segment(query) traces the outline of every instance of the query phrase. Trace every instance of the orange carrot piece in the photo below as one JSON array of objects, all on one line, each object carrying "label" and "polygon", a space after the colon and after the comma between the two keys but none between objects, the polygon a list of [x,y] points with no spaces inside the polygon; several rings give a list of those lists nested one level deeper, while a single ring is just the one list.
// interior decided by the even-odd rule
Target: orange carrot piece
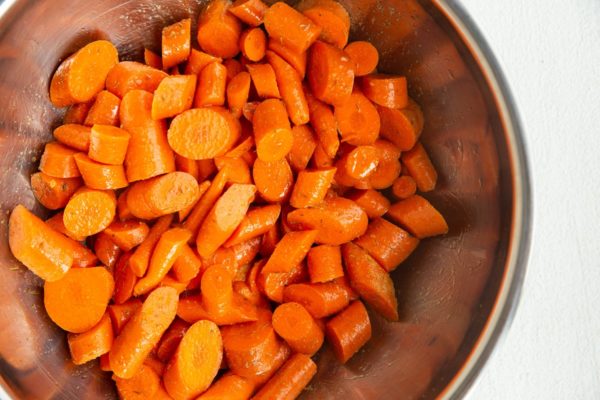
[{"label": "orange carrot piece", "polygon": [[204,67],[213,62],[221,62],[223,59],[216,57],[195,49],[191,49],[191,51],[184,73],[187,75],[198,75]]},{"label": "orange carrot piece", "polygon": [[76,365],[82,365],[109,352],[112,345],[114,335],[110,317],[105,313],[101,320],[91,329],[85,332],[77,334],[68,334],[67,338],[72,361]]},{"label": "orange carrot piece", "polygon": [[258,158],[266,162],[271,162],[283,159],[289,152],[293,145],[293,136],[284,103],[276,99],[268,99],[259,104],[254,113],[253,121],[254,134]]},{"label": "orange carrot piece", "polygon": [[227,71],[227,81],[229,81],[234,77],[245,70],[245,67],[238,60],[233,58],[230,58],[223,61],[223,65],[226,67]]},{"label": "orange carrot piece", "polygon": [[240,118],[243,112],[243,108],[248,99],[251,82],[251,78],[248,72],[243,71],[232,78],[227,85],[226,93],[227,95],[227,103],[231,112],[236,118]]},{"label": "orange carrot piece", "polygon": [[94,252],[98,258],[99,261],[110,269],[112,269],[116,264],[121,255],[121,250],[111,239],[109,235],[104,232],[100,232],[96,237],[94,241]]},{"label": "orange carrot piece", "polygon": [[412,196],[416,193],[417,188],[416,183],[412,177],[407,175],[405,175],[397,178],[394,182],[392,186],[392,194],[399,199],[406,199]]},{"label": "orange carrot piece", "polygon": [[241,34],[239,46],[244,57],[253,62],[258,62],[265,56],[266,44],[267,41],[266,36],[263,30],[259,28],[251,28],[246,30]]},{"label": "orange carrot piece", "polygon": [[199,174],[200,176],[199,166],[197,160],[193,160],[176,154],[175,157],[176,170],[178,171],[185,172],[191,175],[199,182]]},{"label": "orange carrot piece", "polygon": [[276,40],[269,39],[267,44],[268,50],[271,50],[282,58],[296,70],[302,80],[304,79],[306,73],[307,57],[307,52],[298,52],[284,45],[280,42]]},{"label": "orange carrot piece", "polygon": [[157,392],[161,389],[160,384],[160,377],[156,371],[149,365],[142,364],[134,374],[126,379],[121,378],[115,375],[114,379],[120,399],[125,400],[133,400],[158,399]]},{"label": "orange carrot piece", "polygon": [[308,230],[306,231],[300,231],[290,232],[285,235],[277,245],[273,253],[263,268],[262,273],[279,272],[289,272],[305,258],[318,232],[314,230]]},{"label": "orange carrot piece", "polygon": [[276,224],[281,212],[281,207],[279,204],[275,204],[253,209],[248,211],[234,232],[223,245],[226,247],[230,247],[266,233]]},{"label": "orange carrot piece", "polygon": [[415,250],[419,243],[419,239],[412,236],[401,228],[381,218],[372,221],[364,235],[354,241],[355,243],[364,249],[384,268],[389,272],[395,269],[401,263]]},{"label": "orange carrot piece", "polygon": [[311,124],[320,143],[329,158],[335,158],[340,145],[338,134],[337,122],[333,112],[329,106],[318,100],[311,94],[307,92],[306,96],[309,108],[310,118]]},{"label": "orange carrot piece", "polygon": [[317,170],[304,170],[299,172],[290,200],[290,204],[296,208],[302,208],[311,207],[317,205],[323,201],[332,183],[336,172],[336,168],[327,168],[329,169]]},{"label": "orange carrot piece", "polygon": [[254,101],[250,101],[252,102],[247,102],[244,106],[242,110],[242,114],[247,121],[252,122],[253,120],[254,113],[260,102]]},{"label": "orange carrot piece", "polygon": [[297,5],[297,8],[316,25],[322,28],[319,39],[327,43],[342,49],[347,45],[350,27],[350,18],[345,8],[339,2],[332,0],[304,0]]},{"label": "orange carrot piece", "polygon": [[335,106],[334,115],[343,141],[355,146],[373,144],[378,137],[380,128],[380,119],[377,110],[370,100],[356,89],[346,100],[339,103]]},{"label": "orange carrot piece", "polygon": [[207,390],[195,400],[246,400],[250,398],[254,389],[254,385],[250,380],[231,373],[227,373],[213,383]]},{"label": "orange carrot piece", "polygon": [[307,125],[301,125],[292,127],[292,133],[294,138],[292,147],[287,156],[287,159],[292,169],[296,172],[300,172],[306,168],[313,154],[316,147],[316,141],[312,129]]},{"label": "orange carrot piece", "polygon": [[321,244],[339,245],[352,240],[364,234],[367,228],[368,222],[368,218],[366,214],[357,204],[352,201],[342,197],[326,197],[322,203],[312,208],[297,209],[289,213],[287,217],[287,221],[293,229],[314,229],[318,231],[315,241]]},{"label": "orange carrot piece", "polygon": [[262,269],[258,277],[257,282],[258,289],[267,297],[272,301],[279,303],[283,303],[283,293],[286,286],[291,284],[304,282],[308,279],[308,275],[306,267],[304,263],[299,263],[288,272],[282,273],[263,273]]},{"label": "orange carrot piece", "polygon": [[63,125],[74,124],[83,125],[93,102],[93,100],[88,102],[74,104],[69,107],[65,113],[63,120]]},{"label": "orange carrot piece", "polygon": [[318,40],[311,48],[308,57],[307,73],[308,77],[308,81],[313,94],[316,98],[326,103],[335,105],[346,102],[352,93],[354,82],[354,67],[348,55],[338,48]]},{"label": "orange carrot piece", "polygon": [[283,297],[284,302],[296,302],[304,306],[314,318],[322,318],[336,313],[345,308],[349,302],[348,292],[335,282],[329,282],[325,283],[316,283],[312,284],[306,283],[299,283],[290,285],[284,288]]},{"label": "orange carrot piece", "polygon": [[153,93],[156,89],[162,80],[169,75],[165,72],[137,62],[128,61],[124,61],[117,64],[111,69],[106,78],[106,89],[123,99],[128,92],[135,90],[141,90]]},{"label": "orange carrot piece", "polygon": [[162,376],[164,372],[165,366],[165,364],[155,357],[155,352],[152,352],[144,361],[144,365],[149,367],[160,376]]},{"label": "orange carrot piece", "polygon": [[130,134],[126,131],[117,127],[108,125],[93,125],[90,134],[88,155],[90,159],[101,163],[115,165],[120,165],[124,162],[130,138]]},{"label": "orange carrot piece", "polygon": [[270,162],[263,161],[258,157],[254,163],[252,172],[254,181],[258,192],[263,199],[272,203],[284,201],[288,198],[291,192],[293,184],[293,175],[290,167],[285,158]]},{"label": "orange carrot piece", "polygon": [[156,349],[156,355],[159,360],[166,363],[170,360],[177,349],[184,335],[190,326],[188,323],[178,318],[177,317],[162,337]]},{"label": "orange carrot piece", "polygon": [[[63,217],[63,221],[66,229],[79,237],[86,236],[90,236],[104,230],[113,220],[116,214],[116,198],[113,191],[104,191],[82,187],[72,196],[64,210]],[[81,216],[90,216],[91,214],[95,218],[84,218]]]},{"label": "orange carrot piece", "polygon": [[298,397],[311,380],[317,371],[317,367],[310,357],[304,354],[295,354],[290,358],[260,390],[255,395],[252,399],[259,400],[285,400],[294,399]]},{"label": "orange carrot piece", "polygon": [[117,50],[113,44],[104,40],[97,40],[86,45],[63,61],[53,75],[50,85],[50,99],[54,106],[61,107],[89,101],[103,89],[109,70],[118,63],[118,55]]},{"label": "orange carrot piece", "polygon": [[247,25],[256,27],[263,23],[264,15],[268,8],[269,7],[260,0],[236,0],[229,9],[229,12],[236,16],[240,20]]},{"label": "orange carrot piece", "polygon": [[156,69],[161,70],[163,69],[162,62],[162,57],[157,54],[149,49],[145,48],[144,51],[144,63],[149,66]]},{"label": "orange carrot piece", "polygon": [[44,285],[44,305],[50,319],[64,330],[74,333],[81,333],[93,328],[103,317],[114,289],[114,281],[112,276],[104,267],[93,267],[89,268],[74,268],[70,270],[59,280],[52,282],[46,281]]},{"label": "orange carrot piece", "polygon": [[146,275],[137,282],[134,288],[134,295],[137,296],[147,293],[156,287],[167,274],[182,251],[183,247],[190,238],[191,233],[185,229],[179,228],[172,228],[162,234],[155,247],[152,254]]},{"label": "orange carrot piece", "polygon": [[264,258],[271,255],[280,239],[279,229],[276,223],[275,225],[268,230],[262,237],[260,249],[260,253]]},{"label": "orange carrot piece", "polygon": [[369,218],[375,218],[383,216],[388,210],[390,206],[390,202],[384,195],[377,191],[372,189],[362,190],[356,191],[347,196],[348,198],[353,201],[364,210]]},{"label": "orange carrot piece", "polygon": [[182,282],[178,280],[169,274],[168,274],[159,282],[158,287],[170,287],[176,290],[177,294],[179,295],[188,289],[187,288],[189,281]]},{"label": "orange carrot piece", "polygon": [[277,82],[276,76],[272,66],[269,64],[247,64],[246,68],[251,77],[253,85],[259,97],[264,98],[281,98],[280,91]]},{"label": "orange carrot piece", "polygon": [[389,218],[403,227],[413,235],[419,239],[446,234],[448,231],[448,226],[442,214],[428,201],[424,198],[418,195],[414,195],[392,205],[388,213]]},{"label": "orange carrot piece", "polygon": [[115,244],[124,251],[129,251],[143,242],[146,238],[149,232],[149,228],[144,222],[131,220],[123,222],[119,221],[115,221],[105,229],[104,233],[106,233]]},{"label": "orange carrot piece", "polygon": [[154,93],[151,110],[152,119],[156,120],[173,117],[191,108],[193,103],[194,97],[196,91],[197,75],[179,75],[177,76],[169,76],[162,80]]},{"label": "orange carrot piece", "polygon": [[194,177],[188,173],[176,171],[172,172],[136,183],[131,186],[128,192],[127,199],[127,204],[130,211],[135,217],[143,219],[153,219],[165,215],[177,212],[191,205],[198,197],[198,184]]},{"label": "orange carrot piece", "polygon": [[99,357],[99,366],[101,371],[107,372],[112,371],[110,368],[109,353],[105,353]]},{"label": "orange carrot piece", "polygon": [[248,152],[252,150],[254,146],[254,139],[252,136],[248,136],[239,141],[236,146],[225,154],[225,157],[234,158],[240,158],[244,156]]},{"label": "orange carrot piece", "polygon": [[265,28],[271,38],[296,51],[301,53],[307,50],[317,39],[321,32],[321,28],[313,23],[311,20],[287,4],[282,2],[277,2],[270,7],[266,12],[264,16],[264,22]]},{"label": "orange carrot piece", "polygon": [[209,3],[201,13],[198,20],[197,37],[198,42],[202,50],[216,57],[231,58],[235,56],[239,51],[239,39],[241,32],[241,22],[232,14],[227,12],[232,3],[228,0],[214,0]]},{"label": "orange carrot piece", "polygon": [[201,224],[223,191],[226,183],[227,183],[227,167],[218,172],[207,191],[200,199],[182,225],[185,228],[192,232],[192,238],[196,237]]},{"label": "orange carrot piece", "polygon": [[323,333],[308,311],[299,303],[289,302],[278,306],[273,313],[272,320],[273,328],[277,334],[285,340],[293,351],[311,356],[319,350],[323,343],[324,337]]},{"label": "orange carrot piece", "polygon": [[191,19],[187,18],[168,26],[164,27],[162,31],[162,64],[164,69],[170,68],[187,60],[190,54],[191,46]]},{"label": "orange carrot piece", "polygon": [[163,378],[165,387],[170,396],[176,399],[190,399],[195,398],[207,389],[217,375],[223,355],[223,347],[221,335],[216,324],[209,321],[198,321],[187,329],[174,355],[166,368]]},{"label": "orange carrot piece", "polygon": [[378,140],[373,144],[380,151],[380,161],[374,172],[367,178],[368,186],[378,190],[385,189],[393,185],[394,181],[397,179],[401,172],[402,167],[399,160],[400,154],[400,150],[393,144],[384,140]]},{"label": "orange carrot piece", "polygon": [[145,239],[134,252],[129,260],[130,267],[137,277],[141,277],[145,274],[149,264],[152,251],[162,235],[167,231],[173,219],[173,215],[169,214],[158,219],[153,225]]},{"label": "orange carrot piece", "polygon": [[216,167],[219,170],[227,168],[228,183],[245,184],[251,184],[252,180],[250,174],[250,168],[246,162],[246,161],[241,158],[232,158],[224,156],[225,157],[219,157],[214,159]]},{"label": "orange carrot piece", "polygon": [[186,244],[182,247],[181,253],[174,263],[172,268],[174,275],[176,279],[182,282],[187,282],[197,276],[202,267],[202,263],[200,259],[192,249]]},{"label": "orange carrot piece", "polygon": [[326,337],[334,352],[339,361],[343,363],[347,362],[356,352],[368,342],[371,337],[371,325],[367,311],[362,302],[357,300],[336,316],[327,322],[326,327]]},{"label": "orange carrot piece", "polygon": [[370,74],[374,72],[379,62],[379,54],[377,49],[368,41],[355,41],[348,44],[344,49],[345,53],[348,55],[355,65],[354,72],[355,70],[355,76],[362,76]]},{"label": "orange carrot piece", "polygon": [[64,243],[63,245],[68,247],[73,259],[72,267],[84,268],[96,265],[98,260],[91,250],[77,242],[84,240],[86,237],[78,237],[67,231],[63,222],[63,213],[61,212],[46,221],[46,225],[52,229],[74,240]]},{"label": "orange carrot piece", "polygon": [[437,181],[438,174],[425,149],[421,143],[417,143],[410,151],[403,153],[402,158],[402,162],[408,170],[411,176],[415,181],[420,192],[427,192],[435,189]]},{"label": "orange carrot piece", "polygon": [[373,74],[361,78],[361,87],[364,94],[370,100],[378,105],[389,108],[398,109],[405,108],[408,104],[408,100],[407,81],[405,77],[399,76],[379,74]]},{"label": "orange carrot piece", "polygon": [[54,210],[65,207],[68,201],[75,191],[83,184],[80,178],[58,178],[52,177],[42,172],[36,172],[31,177],[31,188],[37,200],[45,207],[49,209]]},{"label": "orange carrot piece", "polygon": [[174,288],[160,287],[150,293],[141,306],[134,314],[113,343],[110,353],[110,365],[116,376],[126,380],[132,377],[142,368],[145,359],[159,341],[163,334],[175,318],[177,310],[178,296]]},{"label": "orange carrot piece", "polygon": [[75,124],[66,124],[58,127],[54,130],[53,135],[57,141],[68,147],[82,151],[87,152],[89,148],[91,128],[86,126]]},{"label": "orange carrot piece", "polygon": [[45,145],[44,151],[41,157],[40,162],[39,169],[47,175],[58,178],[72,178],[79,177],[80,173],[77,167],[74,157],[76,151],[62,145],[57,142],[50,142]]},{"label": "orange carrot piece", "polygon": [[[233,285],[233,290],[251,303],[257,307],[268,308],[269,306],[267,299],[263,295],[258,284],[259,273],[264,263],[261,261],[255,263],[246,273],[241,276],[242,280],[238,282],[238,276],[236,275]],[[239,273],[246,268],[238,268],[238,275]],[[248,263],[247,267],[251,267]]]},{"label": "orange carrot piece", "polygon": [[153,95],[147,92],[139,90],[132,90],[124,96],[121,103],[120,114],[122,128],[130,133],[130,139],[124,164],[129,182],[147,179],[162,174],[175,171],[174,155],[167,141],[165,120],[156,121],[152,119],[151,114]]},{"label": "orange carrot piece", "polygon": [[373,146],[357,146],[345,154],[340,160],[340,167],[344,168],[344,173],[352,179],[356,179],[358,180],[365,179],[375,172],[380,161],[380,154],[378,149]]},{"label": "orange carrot piece", "polygon": [[296,125],[301,125],[309,122],[309,110],[302,83],[302,79],[296,70],[282,58],[274,52],[267,50],[266,56],[269,63],[273,68],[281,95],[291,120]]},{"label": "orange carrot piece", "polygon": [[202,160],[224,155],[236,143],[240,135],[241,129],[240,122],[225,109],[220,107],[211,107],[209,108],[193,109],[185,111],[174,118],[168,131],[168,142],[176,153],[188,158],[196,160]]},{"label": "orange carrot piece", "polygon": [[[344,290],[347,294],[350,301],[351,302],[360,298],[358,294],[351,286],[348,279],[347,275],[342,276],[344,277],[337,278],[332,282],[334,282]],[[324,323],[321,325],[324,330]]]},{"label": "orange carrot piece", "polygon": [[87,187],[92,189],[103,190],[117,189],[125,187],[128,185],[126,174],[122,165],[110,165],[97,162],[91,159],[86,155],[82,153],[76,153],[73,157],[80,172],[84,182]]},{"label": "orange carrot piece", "polygon": [[214,61],[203,68],[198,77],[198,84],[194,99],[194,108],[209,106],[223,106],[225,101],[227,78],[227,68],[222,64]]},{"label": "orange carrot piece", "polygon": [[392,142],[402,151],[407,151],[413,148],[417,142],[423,130],[424,120],[423,114],[419,105],[409,99],[409,103],[407,107],[402,109],[394,109],[378,106],[378,110],[381,122],[381,128],[380,132],[381,136]]},{"label": "orange carrot piece", "polygon": [[47,225],[54,230],[76,241],[80,242],[85,240],[87,236],[78,236],[70,232],[65,228],[63,220],[63,212],[61,211],[54,215],[50,218],[45,221],[46,225]]},{"label": "orange carrot piece", "polygon": [[321,245],[310,249],[307,256],[307,265],[311,283],[317,283],[328,282],[340,277],[344,276],[344,271],[342,265],[341,251],[339,246]]},{"label": "orange carrot piece", "polygon": [[130,251],[122,255],[119,258],[114,269],[115,289],[113,296],[114,303],[118,305],[123,304],[131,298],[133,294],[133,289],[137,281],[137,278],[133,271],[129,262],[132,254]]},{"label": "orange carrot piece", "polygon": [[119,116],[120,98],[106,90],[99,92],[94,102],[89,110],[84,122],[84,125],[91,126],[96,124],[118,126],[120,121]]}]

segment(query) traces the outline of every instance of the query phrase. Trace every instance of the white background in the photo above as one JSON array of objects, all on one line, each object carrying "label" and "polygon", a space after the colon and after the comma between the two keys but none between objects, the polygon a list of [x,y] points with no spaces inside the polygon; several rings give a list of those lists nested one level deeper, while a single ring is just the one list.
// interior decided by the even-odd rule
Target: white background
[{"label": "white background", "polygon": [[460,0],[484,35],[503,69],[516,101],[523,123],[532,175],[534,200],[534,229],[530,260],[520,303],[516,316],[504,340],[499,345],[467,398],[471,399],[600,399],[600,0]]}]

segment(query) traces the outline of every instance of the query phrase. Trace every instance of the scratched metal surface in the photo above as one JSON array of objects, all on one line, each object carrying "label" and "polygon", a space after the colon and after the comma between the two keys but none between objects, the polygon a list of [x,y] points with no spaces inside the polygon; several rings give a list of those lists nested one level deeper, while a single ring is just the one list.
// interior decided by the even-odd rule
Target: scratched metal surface
[{"label": "scratched metal surface", "polygon": [[[374,337],[360,353],[342,367],[327,349],[318,356],[319,372],[302,398],[311,399],[406,399],[437,396],[460,368],[481,332],[505,275],[513,217],[513,182],[511,169],[514,156],[508,151],[506,134],[492,92],[474,58],[435,5],[414,0],[339,0],[349,9],[353,22],[352,38],[372,40],[382,53],[381,71],[408,75],[411,93],[424,108],[426,122],[423,139],[440,174],[438,190],[427,197],[447,216],[451,232],[445,237],[426,240],[402,267],[393,273],[400,305],[401,323],[389,324],[373,314]],[[116,399],[109,374],[100,372],[95,363],[79,367],[70,364],[64,336],[44,315],[40,282],[11,257],[7,244],[7,213],[19,202],[42,216],[46,212],[36,203],[29,187],[29,176],[36,168],[43,144],[50,140],[52,130],[59,122],[63,111],[52,108],[47,98],[48,81],[59,60],[89,41],[104,38],[117,44],[122,59],[139,59],[144,46],[158,51],[161,27],[189,15],[195,18],[203,4],[193,0],[134,0],[123,1],[15,0],[0,22],[0,188],[0,270],[0,371],[6,391],[17,399]]]}]

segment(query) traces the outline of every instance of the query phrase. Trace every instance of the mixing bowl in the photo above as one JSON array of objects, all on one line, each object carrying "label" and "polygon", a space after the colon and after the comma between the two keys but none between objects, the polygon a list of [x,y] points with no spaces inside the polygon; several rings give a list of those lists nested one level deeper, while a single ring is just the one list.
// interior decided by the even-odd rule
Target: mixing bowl
[{"label": "mixing bowl", "polygon": [[[373,314],[374,334],[368,345],[345,365],[340,365],[326,349],[318,357],[319,372],[302,397],[308,399],[362,399],[461,398],[480,371],[514,312],[523,278],[529,240],[530,200],[526,162],[515,109],[493,56],[465,12],[451,0],[340,0],[352,15],[352,39],[370,39],[381,52],[381,71],[407,75],[411,94],[422,106],[427,120],[422,139],[440,173],[438,189],[426,197],[446,216],[451,230],[448,235],[424,241],[410,259],[393,273],[398,295],[401,323],[388,323]],[[29,186],[29,175],[35,171],[44,142],[50,140],[52,129],[60,123],[63,110],[54,109],[48,101],[49,80],[59,61],[91,40],[106,38],[117,45],[122,59],[140,59],[143,46],[159,51],[161,27],[188,16],[195,18],[205,2],[194,0],[5,0],[0,7],[0,193],[0,242],[0,385],[9,399],[111,399],[116,397],[109,374],[101,372],[95,362],[77,368],[70,362],[64,333],[52,324],[43,310],[41,283],[12,257],[7,246],[7,219],[9,211],[19,202],[43,217],[48,212],[36,203]]]}]

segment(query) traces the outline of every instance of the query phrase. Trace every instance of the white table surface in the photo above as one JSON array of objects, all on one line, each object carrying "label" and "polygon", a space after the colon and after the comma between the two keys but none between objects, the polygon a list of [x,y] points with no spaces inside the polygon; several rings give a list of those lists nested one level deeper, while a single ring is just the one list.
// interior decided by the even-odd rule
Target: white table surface
[{"label": "white table surface", "polygon": [[514,321],[467,397],[469,399],[600,399],[600,0],[461,0],[465,9],[470,13],[499,60],[516,100],[523,124],[531,169],[534,199],[534,226],[531,253],[521,300]]}]

